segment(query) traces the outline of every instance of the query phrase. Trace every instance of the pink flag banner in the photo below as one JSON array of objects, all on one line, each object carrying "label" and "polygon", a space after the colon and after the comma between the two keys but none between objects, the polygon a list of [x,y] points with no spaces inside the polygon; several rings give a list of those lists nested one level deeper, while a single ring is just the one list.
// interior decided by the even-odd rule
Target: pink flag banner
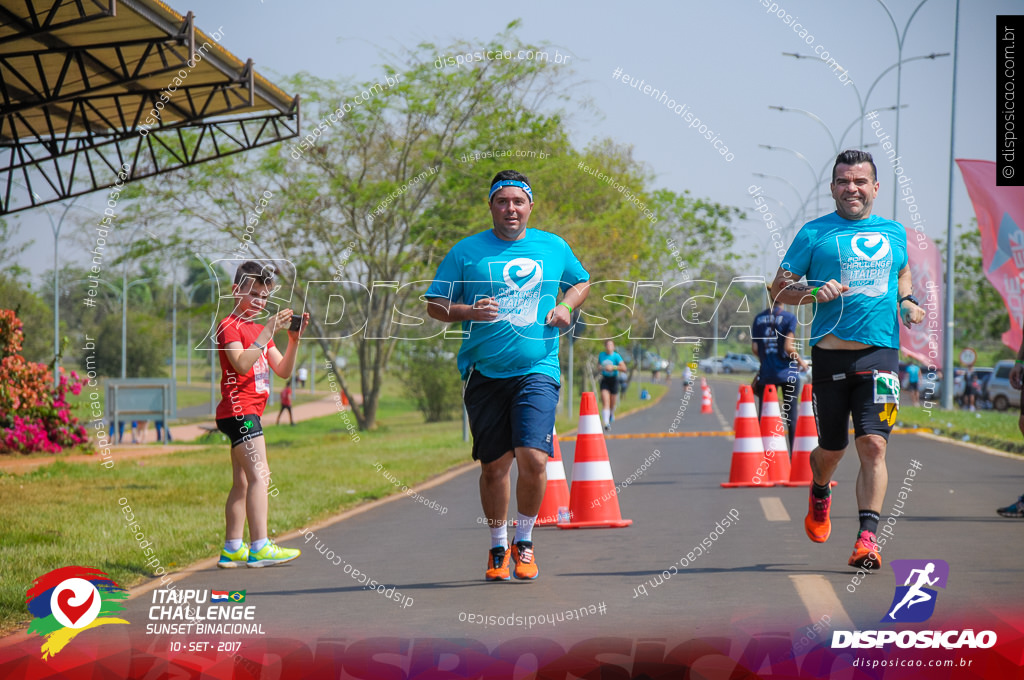
[{"label": "pink flag banner", "polygon": [[908,329],[900,323],[900,348],[903,353],[933,371],[943,365],[943,337],[944,333],[943,308],[943,268],[942,259],[937,247],[924,233],[905,227],[907,234],[908,254],[915,296],[926,311],[925,321]]},{"label": "pink flag banner", "polygon": [[1024,236],[1024,187],[996,186],[996,163],[991,161],[956,159],[976,214],[981,237],[982,261],[985,275],[1002,296],[1010,317],[1010,328],[1001,335],[1002,342],[1016,351],[1021,344],[1024,321]]}]

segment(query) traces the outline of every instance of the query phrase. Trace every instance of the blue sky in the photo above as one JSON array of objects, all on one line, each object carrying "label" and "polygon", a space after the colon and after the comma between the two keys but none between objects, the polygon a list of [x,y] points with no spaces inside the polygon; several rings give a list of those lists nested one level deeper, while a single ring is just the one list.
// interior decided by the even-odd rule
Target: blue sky
[{"label": "blue sky", "polygon": [[[324,78],[379,80],[388,57],[424,41],[442,45],[458,39],[481,47],[515,18],[523,21],[517,33],[524,42],[547,42],[571,59],[581,95],[591,99],[597,110],[571,109],[570,123],[575,143],[582,145],[605,136],[633,146],[635,157],[649,166],[659,186],[744,208],[752,218],[738,227],[737,253],[759,253],[750,260],[750,274],[773,272],[779,261],[747,192],[752,183],[762,187],[774,212],[788,223],[812,188],[814,175],[836,155],[827,127],[836,137],[861,114],[854,86],[864,95],[879,74],[897,61],[897,34],[878,0],[849,3],[826,3],[813,0],[780,0],[777,4],[815,38],[811,46],[759,0],[612,3],[524,0],[514,3],[397,2],[343,3],[324,0],[170,0],[177,12],[194,11],[198,25],[208,32],[223,26],[225,47],[244,60],[252,57],[259,72],[273,79],[302,70]],[[904,64],[899,142],[902,168],[911,177],[914,197],[929,236],[945,236],[953,60],[949,57]],[[960,9],[955,151],[957,157],[995,160],[995,16],[1024,11],[1021,0],[964,0]],[[904,37],[903,59],[953,50],[955,0],[926,0]],[[720,139],[719,151],[673,109],[611,77],[616,67],[675,98]],[[32,232],[37,242],[23,259],[37,272],[52,266],[52,239],[46,217],[38,211],[14,219],[23,234]],[[868,101],[867,111],[896,103],[896,70],[881,78]],[[784,57],[783,51],[810,55],[817,44],[845,68],[853,86],[846,85],[819,60]],[[892,217],[892,177],[880,159],[876,215]],[[958,171],[954,177],[954,221],[967,224],[974,215]],[[886,0],[901,32],[919,0]],[[807,219],[833,209],[824,183],[805,214]],[[877,119],[883,131],[896,138],[895,113],[882,110]],[[804,113],[773,111],[770,106],[802,109],[821,119],[823,125]],[[909,215],[902,203],[895,218],[909,225]],[[857,125],[842,147],[857,146]],[[75,257],[79,249],[67,248],[62,261]],[[787,180],[757,178],[753,173],[777,175]],[[733,156],[729,162],[719,152],[724,144]],[[793,150],[765,150],[760,144]]]}]

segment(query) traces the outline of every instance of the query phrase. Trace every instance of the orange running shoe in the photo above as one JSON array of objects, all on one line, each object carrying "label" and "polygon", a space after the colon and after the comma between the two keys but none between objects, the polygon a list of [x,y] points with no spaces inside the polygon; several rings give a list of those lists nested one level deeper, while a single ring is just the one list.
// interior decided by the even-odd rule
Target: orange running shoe
[{"label": "orange running shoe", "polygon": [[875,534],[868,531],[861,531],[858,539],[855,544],[854,552],[848,562],[850,566],[860,569],[873,570],[880,570],[882,562],[880,556]]},{"label": "orange running shoe", "polygon": [[815,498],[812,491],[809,501],[809,509],[804,521],[806,534],[813,542],[823,543],[828,540],[831,530],[831,524],[829,514],[831,502],[831,496],[824,499]]},{"label": "orange running shoe", "polygon": [[539,576],[539,571],[535,559],[533,548],[533,543],[530,541],[519,541],[512,546],[512,556],[515,563],[514,574],[517,579],[530,580],[535,579]]},{"label": "orange running shoe", "polygon": [[502,546],[498,546],[490,549],[485,576],[486,580],[491,581],[506,581],[510,580],[509,562],[510,554],[509,550]]}]

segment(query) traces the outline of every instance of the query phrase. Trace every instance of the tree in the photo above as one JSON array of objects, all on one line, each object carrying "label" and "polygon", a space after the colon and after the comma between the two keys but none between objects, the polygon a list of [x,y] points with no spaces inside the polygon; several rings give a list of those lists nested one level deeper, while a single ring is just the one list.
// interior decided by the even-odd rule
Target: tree
[{"label": "tree", "polygon": [[[1010,327],[1009,316],[1001,295],[991,284],[984,274],[980,244],[980,233],[973,218],[969,229],[957,224],[953,252],[957,253],[954,265],[954,299],[956,323],[954,324],[955,342],[960,345],[971,345],[978,349],[995,350],[1004,347],[998,338]],[[941,239],[936,239],[936,244],[945,259],[948,251]]]},{"label": "tree", "polygon": [[[551,128],[550,116],[540,113],[547,100],[558,96],[553,76],[562,69],[550,63],[532,60],[480,63],[472,68],[435,69],[436,46],[426,43],[405,57],[403,65],[390,69],[386,89],[371,83],[353,88],[300,74],[291,80],[291,87],[304,93],[305,117],[315,124],[306,136],[312,144],[298,154],[293,146],[226,158],[151,183],[127,215],[144,215],[163,221],[165,231],[181,241],[204,238],[219,249],[232,247],[236,256],[291,262],[277,270],[283,290],[309,281],[331,281],[344,252],[351,261],[346,270],[353,284],[312,285],[301,291],[305,299],[281,303],[310,310],[313,320],[309,334],[320,342],[330,366],[337,366],[335,337],[355,344],[362,406],[354,399],[343,374],[337,376],[361,429],[374,427],[383,373],[397,340],[391,337],[394,311],[422,306],[416,285],[373,285],[381,281],[412,283],[433,272],[440,235],[427,228],[430,208],[440,202],[439,181],[449,173],[466,172],[459,165],[464,154],[520,141],[525,130],[542,139]],[[353,93],[373,89],[375,95],[346,110],[341,122],[322,134],[315,123],[353,97]],[[487,47],[499,51],[535,49],[504,34]],[[167,228],[181,222],[183,216],[204,221],[206,235]],[[329,319],[331,293],[345,297],[344,319]],[[270,193],[260,218],[253,220],[254,206]],[[465,51],[465,45],[454,45],[447,52]],[[472,222],[465,218],[456,221],[456,228]]]},{"label": "tree", "polygon": [[[127,334],[126,371],[127,377],[157,377],[166,375],[166,359],[169,355],[170,337],[164,321],[144,312],[132,312],[130,319],[131,332]],[[96,345],[96,360],[97,372],[102,375],[120,376],[121,366],[121,338],[122,328],[120,315],[109,314],[98,325]]]},{"label": "tree", "polygon": [[24,340],[22,354],[27,360],[35,362],[52,363],[54,351],[52,321],[53,317],[51,308],[43,299],[16,279],[4,273],[0,273],[0,299],[5,307],[12,309],[19,318],[24,320],[22,328]]}]

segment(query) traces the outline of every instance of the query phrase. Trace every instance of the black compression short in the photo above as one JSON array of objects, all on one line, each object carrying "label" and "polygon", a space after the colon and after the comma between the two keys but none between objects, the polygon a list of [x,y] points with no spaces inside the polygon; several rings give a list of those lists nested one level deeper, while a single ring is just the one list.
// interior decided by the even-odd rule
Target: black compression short
[{"label": "black compression short", "polygon": [[[845,450],[849,442],[848,430],[851,414],[856,438],[872,433],[888,439],[898,408],[898,349],[875,347],[858,350],[835,350],[821,349],[815,346],[812,350],[813,369],[813,405],[818,431],[819,447],[834,451]],[[884,381],[881,390],[884,399],[885,387],[895,384],[896,403],[875,403],[876,387],[880,380]],[[892,375],[888,380],[877,376],[885,373]]]}]

